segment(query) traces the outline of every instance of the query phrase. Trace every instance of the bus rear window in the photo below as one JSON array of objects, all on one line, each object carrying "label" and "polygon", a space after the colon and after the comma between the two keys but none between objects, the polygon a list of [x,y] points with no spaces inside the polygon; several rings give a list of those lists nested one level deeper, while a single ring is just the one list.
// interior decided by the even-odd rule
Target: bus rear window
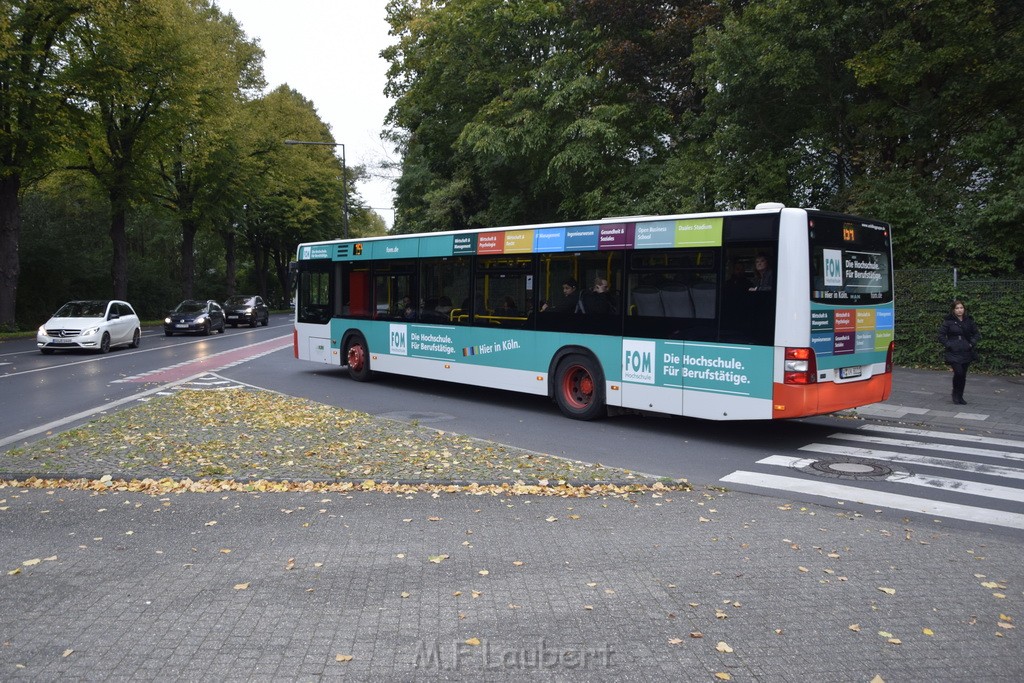
[{"label": "bus rear window", "polygon": [[865,305],[892,302],[892,278],[890,233],[888,225],[808,212],[811,277],[810,287],[812,300],[817,303],[839,305],[856,304]]}]

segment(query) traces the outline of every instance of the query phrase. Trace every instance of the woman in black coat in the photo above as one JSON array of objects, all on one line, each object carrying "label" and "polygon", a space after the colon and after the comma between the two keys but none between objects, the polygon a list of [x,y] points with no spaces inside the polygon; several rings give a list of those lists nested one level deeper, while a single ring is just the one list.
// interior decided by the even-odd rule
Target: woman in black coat
[{"label": "woman in black coat", "polygon": [[945,349],[945,361],[953,369],[952,392],[952,401],[956,404],[967,405],[963,397],[969,364],[978,357],[975,348],[981,338],[980,331],[973,318],[968,314],[962,301],[954,300],[950,313],[946,315],[939,328],[938,339]]}]

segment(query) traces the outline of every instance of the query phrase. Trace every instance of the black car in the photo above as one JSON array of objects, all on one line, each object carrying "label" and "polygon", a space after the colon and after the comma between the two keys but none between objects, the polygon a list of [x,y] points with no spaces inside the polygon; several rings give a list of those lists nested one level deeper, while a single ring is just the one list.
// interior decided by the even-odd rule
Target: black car
[{"label": "black car", "polygon": [[221,306],[216,301],[185,300],[169,313],[164,321],[164,331],[166,336],[171,336],[175,333],[187,333],[198,332],[204,335],[208,335],[215,330],[221,333],[225,331],[226,322],[224,312]]},{"label": "black car", "polygon": [[257,295],[235,295],[228,298],[223,305],[227,321],[233,328],[240,324],[247,324],[252,328],[258,325],[267,326],[269,322],[269,308],[261,297]]}]

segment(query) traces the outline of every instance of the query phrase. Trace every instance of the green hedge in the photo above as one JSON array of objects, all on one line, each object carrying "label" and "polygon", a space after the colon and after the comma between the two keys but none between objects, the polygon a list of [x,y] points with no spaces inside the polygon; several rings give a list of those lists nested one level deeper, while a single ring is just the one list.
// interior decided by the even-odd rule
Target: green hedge
[{"label": "green hedge", "polygon": [[894,361],[897,365],[913,367],[943,367],[942,350],[936,339],[938,325],[949,310],[953,298],[962,299],[981,330],[980,358],[973,367],[979,371],[997,374],[1024,375],[1024,280],[959,280],[954,288],[952,270],[905,270],[896,272],[895,285],[896,348]]}]

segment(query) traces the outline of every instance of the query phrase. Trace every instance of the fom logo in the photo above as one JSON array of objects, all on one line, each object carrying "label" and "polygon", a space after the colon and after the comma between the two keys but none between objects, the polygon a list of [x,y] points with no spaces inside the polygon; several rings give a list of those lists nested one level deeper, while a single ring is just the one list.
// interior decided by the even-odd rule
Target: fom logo
[{"label": "fom logo", "polygon": [[404,356],[408,354],[408,329],[406,325],[392,324],[389,331],[389,350],[392,355],[400,355]]},{"label": "fom logo", "polygon": [[650,341],[623,340],[623,362],[622,373],[623,381],[639,383],[655,384],[654,370],[654,359],[657,343]]}]

